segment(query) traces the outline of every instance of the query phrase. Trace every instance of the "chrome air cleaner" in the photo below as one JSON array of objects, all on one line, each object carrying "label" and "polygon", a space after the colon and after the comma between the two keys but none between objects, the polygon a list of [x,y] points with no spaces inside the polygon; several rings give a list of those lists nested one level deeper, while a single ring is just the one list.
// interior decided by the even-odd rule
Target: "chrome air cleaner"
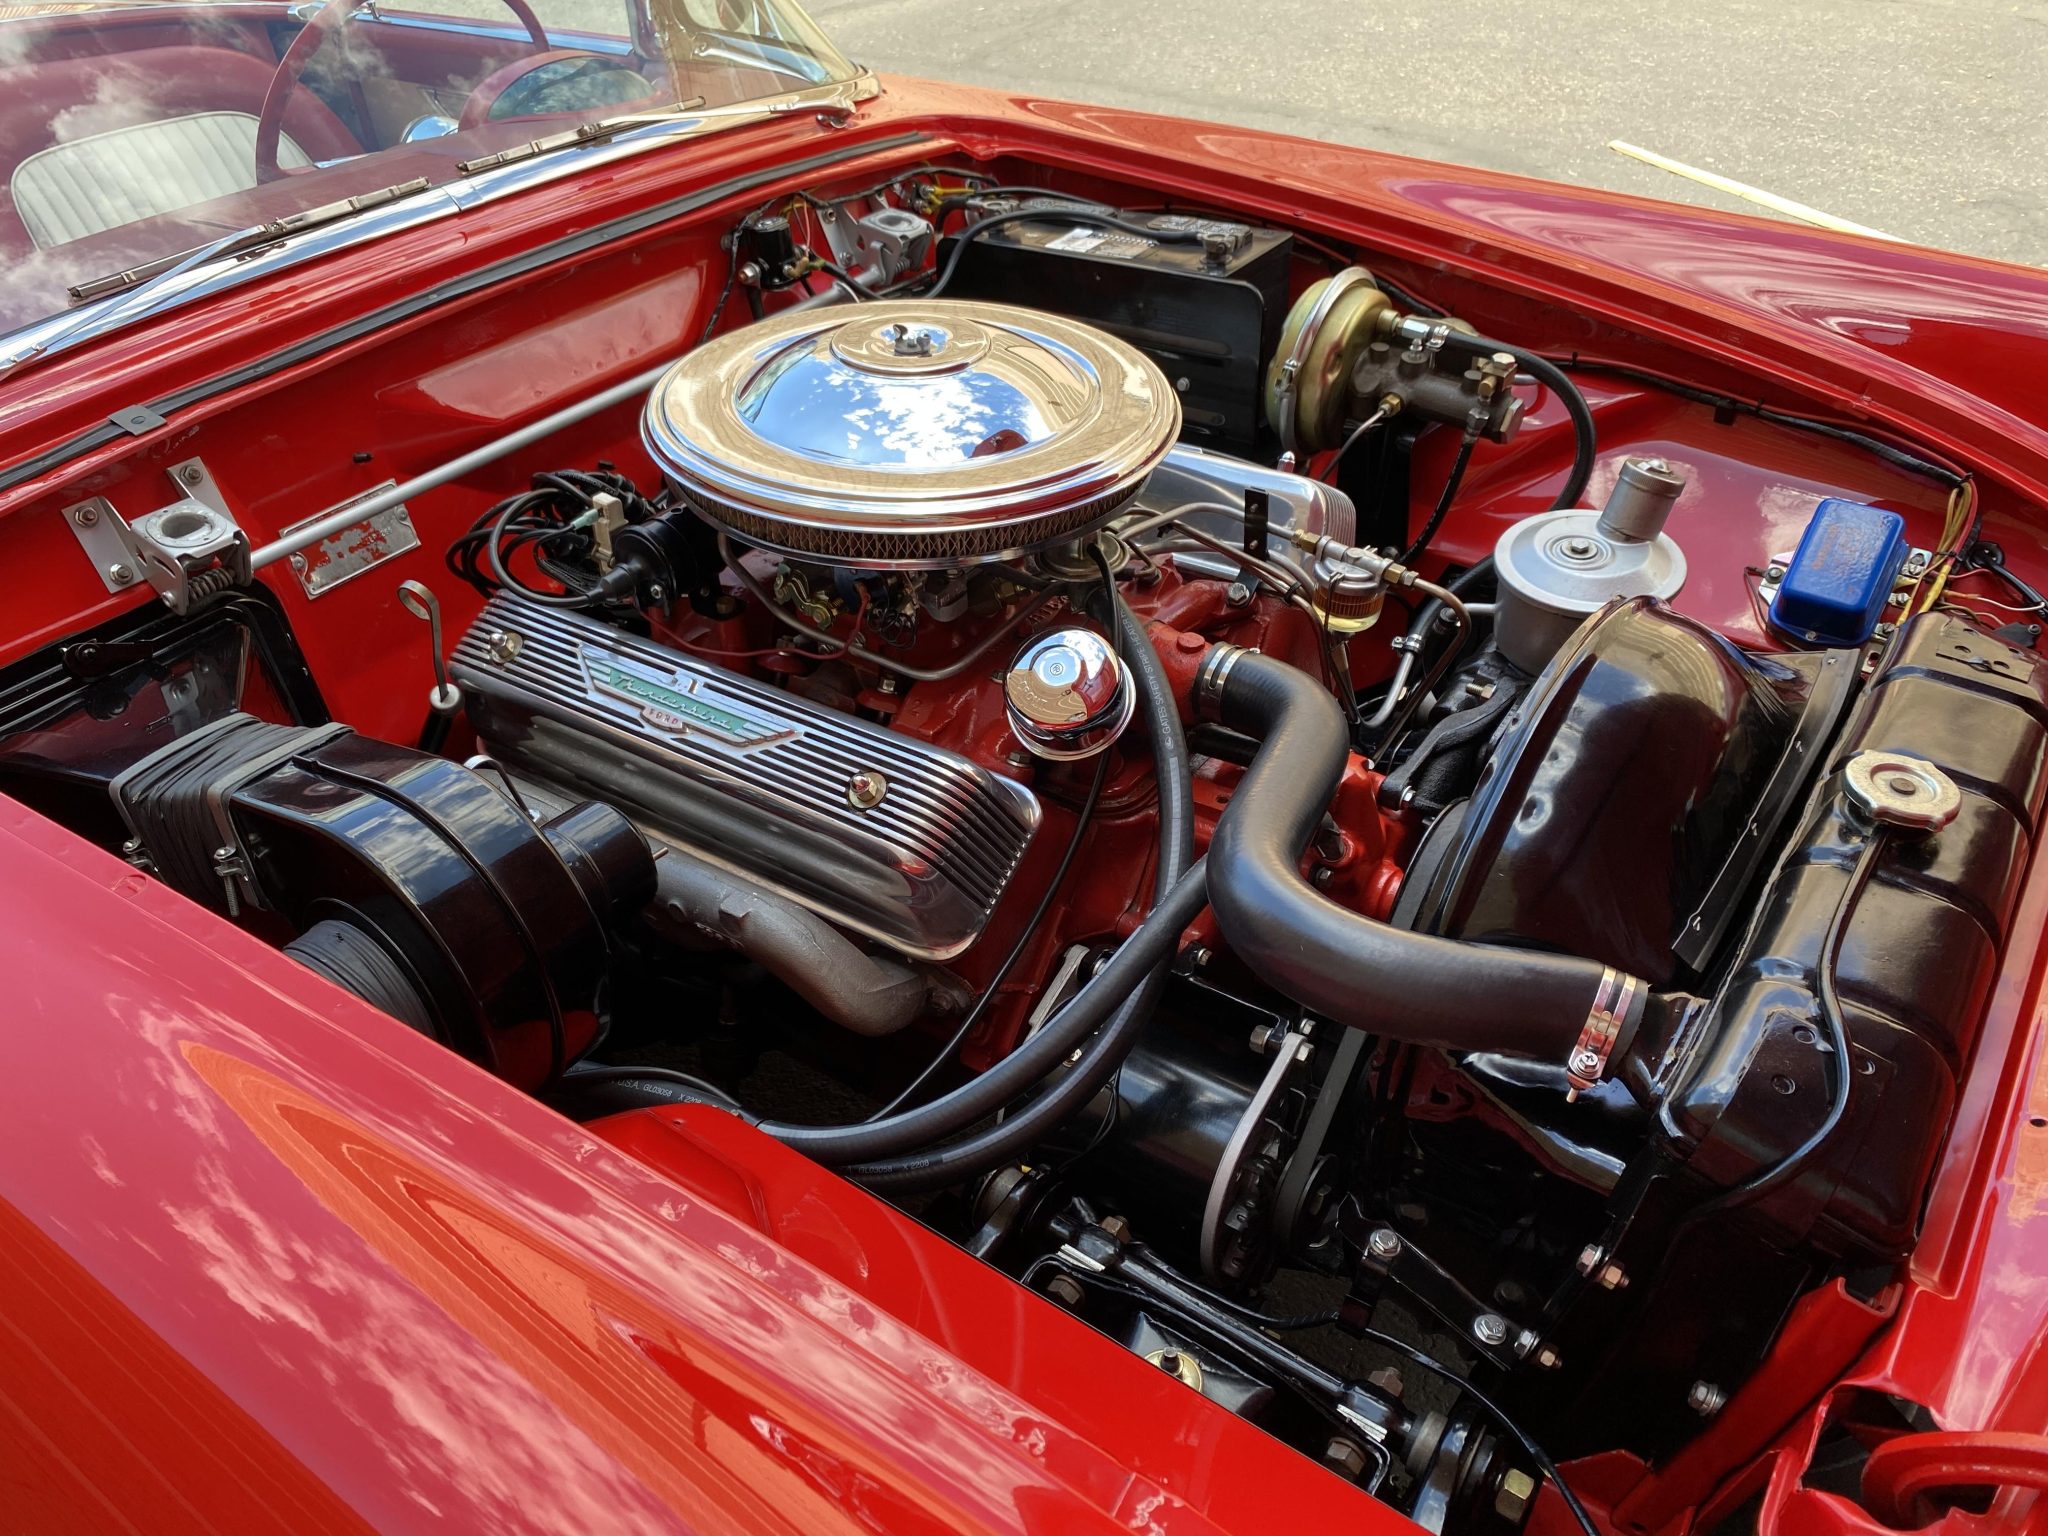
[{"label": "chrome air cleaner", "polygon": [[1081,534],[1114,516],[1172,445],[1181,426],[1178,399],[1156,365],[1123,342],[1058,315],[967,301],[903,300],[780,314],[697,348],[656,383],[643,417],[643,440],[677,493],[710,522],[748,543],[798,559],[864,568],[938,568],[1001,559]]}]

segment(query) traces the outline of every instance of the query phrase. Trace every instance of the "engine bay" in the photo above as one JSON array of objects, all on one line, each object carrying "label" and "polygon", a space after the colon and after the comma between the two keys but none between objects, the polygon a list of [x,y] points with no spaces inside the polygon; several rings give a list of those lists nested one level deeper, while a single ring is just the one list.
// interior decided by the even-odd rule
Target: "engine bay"
[{"label": "engine bay", "polygon": [[[808,186],[724,219],[660,375],[485,458],[313,504],[263,544],[222,428],[60,510],[107,591],[154,595],[19,654],[0,674],[0,788],[279,946],[310,969],[601,1133],[607,1119],[690,1104],[732,1114],[891,1201],[1176,1378],[1437,1531],[1521,1529],[1547,1483],[1591,1529],[1558,1463],[1681,1456],[1818,1306],[1870,1314],[1865,1343],[1915,1242],[2009,940],[2048,789],[2048,699],[2029,549],[1995,543],[1972,475],[1922,444],[1562,343],[1554,316],[1519,334],[1441,308],[1415,265],[1218,209],[1139,206],[951,166],[917,166],[868,187]],[[463,394],[459,340],[427,384],[386,381],[410,409]]]}]

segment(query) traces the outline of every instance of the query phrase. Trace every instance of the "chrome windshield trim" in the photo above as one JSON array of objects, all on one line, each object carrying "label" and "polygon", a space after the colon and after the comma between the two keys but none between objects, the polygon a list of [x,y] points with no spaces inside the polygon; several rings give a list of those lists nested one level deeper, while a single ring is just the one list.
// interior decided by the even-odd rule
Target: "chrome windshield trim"
[{"label": "chrome windshield trim", "polygon": [[441,188],[464,210],[638,154],[652,146],[727,128],[812,112],[846,110],[881,93],[874,76],[865,73],[857,78],[724,107],[687,111],[664,120],[645,123],[585,145],[566,145],[539,155],[483,169]]},{"label": "chrome windshield trim", "polygon": [[146,308],[132,313],[119,292],[82,304],[0,336],[0,386],[14,368],[75,349],[145,317],[160,315],[333,252],[364,244],[551,182],[573,176],[662,145],[735,126],[817,111],[844,111],[881,93],[873,73],[864,72],[852,79],[718,108],[684,112],[581,145],[566,145],[535,157],[483,170],[297,235],[290,235],[258,250],[201,264],[155,292]]},{"label": "chrome windshield trim", "polygon": [[[393,29],[435,31],[506,42],[522,43],[530,41],[527,32],[518,24],[438,17],[415,13],[372,12],[367,7],[357,14],[361,21]],[[543,25],[543,30],[555,46],[611,55],[630,56],[635,52],[632,40],[616,34],[591,32]]]},{"label": "chrome windshield trim", "polygon": [[58,355],[117,330],[130,321],[164,313],[290,267],[308,259],[424,224],[462,211],[446,185],[378,206],[240,255],[229,255],[195,267],[154,292],[145,309],[131,314],[133,294],[122,290],[78,305],[0,337],[0,382],[9,370],[31,360]]}]

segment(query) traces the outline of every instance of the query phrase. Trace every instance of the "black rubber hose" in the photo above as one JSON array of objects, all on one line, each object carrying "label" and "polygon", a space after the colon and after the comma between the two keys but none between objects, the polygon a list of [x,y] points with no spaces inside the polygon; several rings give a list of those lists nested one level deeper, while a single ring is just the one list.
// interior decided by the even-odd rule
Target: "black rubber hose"
[{"label": "black rubber hose", "polygon": [[1007,979],[1023,955],[1065,883],[1074,860],[1086,838],[1107,777],[1110,753],[1098,753],[1096,766],[1061,859],[1040,894],[1036,906],[987,983],[942,1047],[919,1073],[887,1103],[865,1119],[871,1123],[888,1117],[910,1103],[930,1080],[940,1073],[996,1002]]},{"label": "black rubber hose", "polygon": [[[871,1188],[901,1193],[944,1187],[987,1171],[1026,1153],[1092,1100],[1123,1064],[1151,1016],[1169,974],[1172,951],[1169,947],[1070,1068],[1027,1103],[1005,1115],[1000,1122],[953,1143],[893,1159],[860,1165],[846,1170]],[[1115,601],[1117,646],[1132,671],[1154,750],[1160,805],[1161,844],[1155,876],[1153,910],[1145,922],[1175,937],[1207,906],[1205,871],[1200,860],[1190,865],[1194,821],[1191,773],[1173,690],[1140,622],[1118,596]]]},{"label": "black rubber hose", "polygon": [[1159,800],[1160,849],[1154,884],[1155,909],[1105,964],[1042,1028],[990,1069],[939,1098],[876,1122],[822,1127],[764,1121],[760,1128],[815,1160],[833,1165],[866,1163],[925,1148],[963,1130],[1042,1084],[1115,1011],[1120,1021],[1153,972],[1171,960],[1188,919],[1163,899],[1179,884],[1191,858],[1194,816],[1192,783],[1173,690],[1141,624],[1119,595],[1114,603],[1117,648],[1131,671],[1138,704],[1153,739]]},{"label": "black rubber hose", "polygon": [[[1469,943],[1395,928],[1339,906],[1316,892],[1300,875],[1300,857],[1326,810],[1349,756],[1345,721],[1336,700],[1306,672],[1255,653],[1237,653],[1223,678],[1217,705],[1221,723],[1260,739],[1261,748],[1222,813],[1208,855],[1208,895],[1223,937],[1237,957],[1271,986],[1322,1016],[1404,1042],[1462,1051],[1487,1051],[1564,1063],[1582,1033],[1601,987],[1605,968],[1597,962],[1548,953]],[[1619,1064],[1647,999],[1647,988],[1640,986],[1609,1059]]]},{"label": "black rubber hose", "polygon": [[1150,972],[1141,978],[1120,1007],[1071,1067],[1039,1094],[997,1122],[959,1140],[898,1157],[849,1167],[843,1172],[870,1188],[891,1193],[913,1193],[955,1185],[1022,1157],[1093,1100],[1125,1061],[1150,1018],[1169,974],[1175,939],[1208,905],[1205,865],[1198,859],[1152,910],[1169,942]]},{"label": "black rubber hose", "polygon": [[707,1104],[732,1112],[740,1107],[730,1094],[705,1080],[667,1068],[632,1065],[605,1065],[586,1062],[570,1066],[549,1096],[550,1105],[574,1120],[583,1121],[638,1109],[679,1104]]},{"label": "black rubber hose", "polygon": [[1478,439],[1475,433],[1467,432],[1463,436],[1451,470],[1442,489],[1436,506],[1415,539],[1398,557],[1397,564],[1413,567],[1440,529],[1457,495]]},{"label": "black rubber hose", "polygon": [[1597,449],[1596,428],[1589,405],[1572,380],[1550,360],[1526,349],[1451,329],[1446,333],[1443,345],[1478,355],[1501,352],[1513,355],[1519,368],[1549,388],[1563,403],[1574,429],[1575,445],[1573,465],[1564,486],[1552,503],[1552,511],[1579,507],[1592,473]]}]

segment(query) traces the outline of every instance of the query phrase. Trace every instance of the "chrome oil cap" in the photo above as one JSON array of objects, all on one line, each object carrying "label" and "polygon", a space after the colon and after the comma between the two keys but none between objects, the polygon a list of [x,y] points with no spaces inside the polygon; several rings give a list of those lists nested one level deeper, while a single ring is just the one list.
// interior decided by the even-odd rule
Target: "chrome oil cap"
[{"label": "chrome oil cap", "polygon": [[1088,531],[1114,515],[1174,442],[1180,426],[1179,400],[1155,364],[1128,345],[1078,322],[1035,311],[967,301],[899,300],[779,314],[698,348],[666,373],[651,393],[642,422],[644,443],[678,494],[709,521],[752,544],[800,559],[863,568],[940,568],[1004,558]]},{"label": "chrome oil cap", "polygon": [[1004,679],[1007,718],[1013,733],[1030,752],[1055,761],[1089,757],[1109,747],[1122,733],[1132,718],[1136,698],[1125,666],[1107,639],[1091,630],[1071,626],[1047,632],[1030,640],[1018,653]]}]

